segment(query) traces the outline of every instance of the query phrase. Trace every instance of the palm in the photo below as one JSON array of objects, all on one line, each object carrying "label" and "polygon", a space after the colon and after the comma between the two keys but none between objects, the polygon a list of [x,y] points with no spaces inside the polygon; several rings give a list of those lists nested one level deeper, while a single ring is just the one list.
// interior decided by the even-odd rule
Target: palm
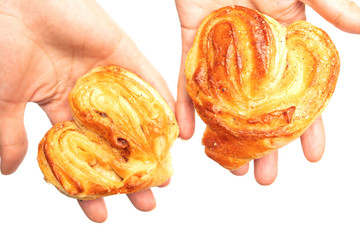
[{"label": "palm", "polygon": [[[116,25],[107,24],[106,28],[88,29],[99,24],[90,24],[95,19],[91,12],[80,19],[74,24],[66,23],[67,19],[76,19],[75,8],[69,8],[60,2],[57,6],[51,6],[51,12],[48,7],[42,7],[48,11],[40,11],[38,15],[29,15],[15,16],[10,13],[0,15],[2,19],[1,23],[5,26],[14,26],[13,29],[2,28],[5,33],[14,37],[8,40],[0,50],[7,59],[2,58],[0,65],[7,71],[2,73],[1,79],[6,79],[7,85],[0,89],[2,101],[22,104],[31,101],[39,103],[47,113],[53,123],[66,119],[70,117],[67,106],[67,95],[77,79],[95,65],[105,61],[114,51],[119,43],[119,37],[115,34],[103,35],[104,32],[115,33]],[[48,16],[50,12],[52,16]]]}]

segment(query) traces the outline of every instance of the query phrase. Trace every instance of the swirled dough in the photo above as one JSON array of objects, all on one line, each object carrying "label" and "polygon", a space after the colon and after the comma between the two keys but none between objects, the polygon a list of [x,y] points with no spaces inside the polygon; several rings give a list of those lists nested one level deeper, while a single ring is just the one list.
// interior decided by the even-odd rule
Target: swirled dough
[{"label": "swirled dough", "polygon": [[204,19],[199,28],[192,47],[187,55],[185,73],[187,82],[186,87],[199,115],[207,125],[203,138],[206,154],[211,158],[227,169],[236,169],[253,159],[262,157],[283,146],[301,135],[306,129],[321,113],[325,108],[335,89],[340,67],[339,57],[336,48],[327,34],[322,30],[305,21],[297,21],[287,27],[283,27],[275,20],[254,10],[238,6],[220,8]]},{"label": "swirled dough", "polygon": [[174,115],[162,97],[147,83],[131,72],[116,66],[109,66],[105,67],[98,67],[79,79],[69,96],[69,101],[75,121],[68,121],[56,124],[47,132],[39,145],[38,162],[46,180],[55,186],[58,190],[67,195],[79,199],[93,199],[119,193],[130,193],[161,184],[170,178],[173,172],[171,164],[170,148],[177,137],[179,130]]}]

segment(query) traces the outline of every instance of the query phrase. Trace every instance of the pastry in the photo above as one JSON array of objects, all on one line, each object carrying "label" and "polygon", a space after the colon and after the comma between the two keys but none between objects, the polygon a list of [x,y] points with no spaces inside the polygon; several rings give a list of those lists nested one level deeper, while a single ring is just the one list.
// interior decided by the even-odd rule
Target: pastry
[{"label": "pastry", "polygon": [[194,104],[198,114],[207,125],[202,142],[205,147],[206,154],[225,168],[232,170],[236,169],[253,159],[262,157],[282,147],[298,137],[316,120],[326,107],[335,89],[340,67],[340,61],[336,48],[327,34],[322,30],[305,21],[297,21],[284,28],[278,22],[270,17],[248,8],[237,6],[231,6],[218,9],[205,18],[198,29],[193,45],[188,53],[185,66],[186,86],[188,93]]},{"label": "pastry", "polygon": [[120,193],[130,193],[162,184],[169,179],[173,172],[171,165],[170,147],[178,136],[179,129],[173,113],[161,96],[147,83],[131,72],[116,66],[96,67],[77,81],[69,96],[69,100],[74,120],[58,123],[49,130],[39,144],[38,153],[38,162],[47,182],[51,183],[61,192],[68,196],[79,199],[88,200]]}]

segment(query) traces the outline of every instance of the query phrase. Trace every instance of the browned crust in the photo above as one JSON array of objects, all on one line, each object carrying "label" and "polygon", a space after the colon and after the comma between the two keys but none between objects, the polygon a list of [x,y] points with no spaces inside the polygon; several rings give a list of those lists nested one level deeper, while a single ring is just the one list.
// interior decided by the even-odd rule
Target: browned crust
[{"label": "browned crust", "polygon": [[[235,169],[252,159],[264,156],[288,143],[301,135],[306,129],[321,113],[325,108],[335,89],[340,67],[340,61],[336,48],[327,34],[323,31],[304,21],[295,22],[286,28],[282,28],[276,21],[254,10],[239,6],[231,6],[216,10],[203,20],[199,28],[192,47],[187,56],[185,73],[186,77],[186,88],[192,100],[199,115],[208,126],[202,140],[207,155],[226,168]],[[303,83],[299,84],[297,88],[291,88],[291,83],[300,71],[304,71]],[[285,92],[289,91],[296,96],[291,99]],[[270,83],[278,81],[278,86]],[[300,75],[296,79],[300,82]],[[299,64],[294,62],[295,57]]]},{"label": "browned crust", "polygon": [[[102,71],[113,76],[118,84],[140,84],[136,89],[143,88],[148,97],[154,97],[153,101],[157,103],[156,108],[152,111],[157,111],[159,118],[166,119],[162,122],[156,121],[160,125],[147,130],[151,125],[146,125],[146,121],[152,121],[150,116],[144,120],[145,126],[135,126],[135,128],[140,128],[143,133],[142,137],[147,139],[137,143],[136,148],[132,136],[136,133],[126,132],[134,130],[134,126],[130,128],[131,122],[121,128],[128,135],[116,136],[114,143],[112,132],[116,132],[119,126],[114,125],[116,115],[105,110],[93,109],[90,115],[81,108],[76,108],[77,117],[85,117],[80,121],[68,121],[56,124],[47,132],[38,147],[38,162],[46,181],[51,183],[61,192],[70,197],[84,200],[88,200],[120,193],[131,193],[164,183],[172,174],[169,151],[178,134],[178,127],[173,114],[163,99],[150,86],[128,71],[115,66],[97,67],[84,77],[92,78],[97,77],[96,81],[102,81],[102,77],[107,78],[106,74],[101,74]],[[155,148],[155,143],[159,137],[166,139],[160,153]],[[129,118],[137,118],[138,110],[144,114],[136,105],[129,113]],[[70,95],[81,88],[84,83],[80,78]],[[69,97],[71,107],[77,101],[83,101],[83,99]],[[112,121],[101,121],[107,117]],[[80,107],[83,105],[75,104]]]}]

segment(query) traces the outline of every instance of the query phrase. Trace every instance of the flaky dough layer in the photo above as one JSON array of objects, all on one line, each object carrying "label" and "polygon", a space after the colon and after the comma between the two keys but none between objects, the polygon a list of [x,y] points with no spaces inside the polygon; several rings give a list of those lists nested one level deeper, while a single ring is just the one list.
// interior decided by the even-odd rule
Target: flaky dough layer
[{"label": "flaky dough layer", "polygon": [[161,96],[147,83],[131,72],[116,66],[96,67],[78,81],[68,97],[74,120],[56,124],[47,132],[39,145],[38,162],[46,180],[52,184],[61,192],[68,196],[79,199],[93,199],[119,193],[130,193],[162,184],[169,179],[173,172],[171,164],[170,148],[178,136],[179,130],[173,113]]},{"label": "flaky dough layer", "polygon": [[301,135],[306,129],[321,113],[325,108],[335,89],[340,67],[340,60],[334,44],[325,32],[305,21],[297,21],[287,27],[283,27],[275,20],[254,10],[238,6],[220,8],[204,19],[199,28],[192,47],[187,55],[185,73],[187,81],[186,88],[194,104],[199,115],[207,125],[203,138],[206,154],[211,158],[227,169],[236,169],[253,159],[262,157],[287,144]]}]

